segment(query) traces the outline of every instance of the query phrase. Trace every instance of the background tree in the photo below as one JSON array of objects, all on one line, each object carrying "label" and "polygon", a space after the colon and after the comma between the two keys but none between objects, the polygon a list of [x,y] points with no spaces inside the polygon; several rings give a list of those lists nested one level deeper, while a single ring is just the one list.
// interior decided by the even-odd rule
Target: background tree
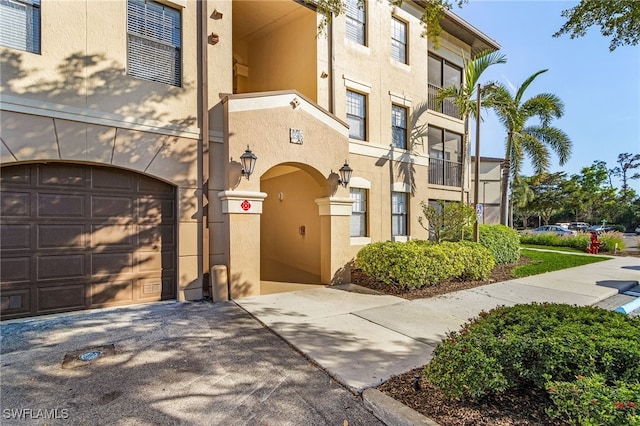
[{"label": "background tree", "polygon": [[606,37],[612,37],[609,48],[612,52],[620,45],[636,45],[640,39],[640,1],[636,0],[581,0],[578,5],[561,13],[567,20],[559,30],[552,36],[557,37],[568,33],[571,39],[584,36],[589,28],[593,26],[599,26],[601,34]]},{"label": "background tree", "polygon": [[629,192],[630,190],[628,183],[628,180],[640,179],[640,173],[636,173],[631,176],[627,176],[631,171],[640,167],[640,154],[622,153],[618,155],[617,163],[620,165],[615,167],[611,170],[613,175],[622,179],[622,189],[621,187],[622,202],[631,199]]},{"label": "background tree", "polygon": [[475,100],[477,96],[476,92],[479,79],[486,69],[493,65],[506,63],[506,56],[498,51],[493,52],[489,51],[484,51],[473,58],[466,66],[464,70],[464,80],[462,86],[450,86],[439,90],[436,96],[436,101],[440,106],[446,99],[450,99],[456,106],[460,115],[463,119],[465,124],[465,130],[461,150],[461,154],[463,165],[461,172],[461,180],[462,184],[461,193],[461,202],[464,202],[464,192],[465,172],[469,150],[469,118],[472,114],[476,120],[477,109]]},{"label": "background tree", "polygon": [[558,172],[556,173],[544,173],[534,177],[531,188],[534,193],[534,198],[529,204],[530,209],[538,213],[546,225],[548,225],[552,215],[561,209],[564,196],[562,189],[562,185],[566,178],[565,172]]},{"label": "background tree", "polygon": [[[525,80],[513,96],[506,86],[498,83],[496,88],[490,91],[486,104],[495,111],[498,118],[507,131],[501,190],[501,206],[500,223],[507,226],[507,197],[510,190],[510,177],[517,177],[520,173],[525,154],[530,158],[536,176],[548,172],[550,161],[550,148],[558,157],[561,166],[570,158],[572,142],[566,133],[559,129],[550,125],[553,119],[562,117],[564,110],[564,103],[554,94],[546,93],[538,94],[527,100],[522,100],[526,90],[539,75],[548,71],[544,69],[535,73]],[[527,125],[529,121],[534,118],[539,119],[537,123]]]},{"label": "background tree", "polygon": [[515,211],[515,214],[521,219],[524,228],[527,228],[529,219],[534,213],[529,205],[535,197],[535,195],[531,187],[532,178],[530,177],[522,176],[513,182],[511,193],[511,197],[510,199]]}]

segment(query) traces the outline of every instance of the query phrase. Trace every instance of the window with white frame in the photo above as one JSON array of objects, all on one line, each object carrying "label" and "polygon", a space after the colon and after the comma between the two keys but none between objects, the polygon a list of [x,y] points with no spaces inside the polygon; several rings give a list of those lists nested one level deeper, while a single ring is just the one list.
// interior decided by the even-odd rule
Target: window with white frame
[{"label": "window with white frame", "polygon": [[394,147],[402,149],[407,149],[407,109],[403,107],[396,105],[392,105],[392,115],[391,119],[392,125],[392,142]]},{"label": "window with white frame", "polygon": [[392,201],[391,217],[392,223],[392,236],[404,236],[408,235],[407,218],[408,207],[407,204],[408,200],[407,193],[401,192],[391,192]]},{"label": "window with white frame", "polygon": [[180,12],[167,6],[148,0],[127,0],[128,66],[128,75],[151,81],[181,87],[181,19]]},{"label": "window with white frame", "polygon": [[347,122],[349,125],[349,137],[355,139],[366,140],[366,96],[362,94],[349,90],[347,90]]},{"label": "window with white frame", "polygon": [[40,21],[41,17],[40,0],[0,0],[0,45],[15,49],[33,53],[40,53],[41,49],[40,45],[41,41]]},{"label": "window with white frame", "polygon": [[366,45],[366,18],[365,1],[353,0],[346,0],[346,11],[345,15],[346,19],[346,38],[362,45]]},{"label": "window with white frame", "polygon": [[391,50],[391,57],[396,61],[406,64],[407,62],[407,25],[408,24],[392,16]]},{"label": "window with white frame", "polygon": [[350,187],[350,194],[352,201],[353,199],[350,227],[350,237],[367,237],[367,190],[365,189]]}]

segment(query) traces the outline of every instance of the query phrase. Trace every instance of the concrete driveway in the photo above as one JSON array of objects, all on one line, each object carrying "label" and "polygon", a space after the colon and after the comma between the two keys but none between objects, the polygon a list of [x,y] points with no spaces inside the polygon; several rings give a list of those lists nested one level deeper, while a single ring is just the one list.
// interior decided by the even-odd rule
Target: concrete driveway
[{"label": "concrete driveway", "polygon": [[[361,398],[355,396],[232,302],[217,304],[195,302],[191,303],[165,303],[25,320],[1,324],[1,424],[6,425],[55,424],[166,425],[178,424],[197,425],[381,425],[379,421],[363,407]],[[89,358],[100,353],[95,360],[81,361],[79,355]]]}]

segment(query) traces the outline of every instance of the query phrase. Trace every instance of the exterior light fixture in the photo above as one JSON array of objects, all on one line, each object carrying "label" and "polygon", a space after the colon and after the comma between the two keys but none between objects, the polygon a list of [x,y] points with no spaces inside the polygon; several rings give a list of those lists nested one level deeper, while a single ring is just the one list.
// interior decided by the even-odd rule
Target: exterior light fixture
[{"label": "exterior light fixture", "polygon": [[248,144],[246,151],[240,156],[242,167],[242,176],[245,176],[249,180],[250,175],[253,173],[257,157],[250,149]]},{"label": "exterior light fixture", "polygon": [[348,185],[352,175],[353,171],[353,170],[349,165],[346,159],[345,162],[343,166],[339,169],[339,172],[340,176],[338,180],[338,183],[344,187]]}]

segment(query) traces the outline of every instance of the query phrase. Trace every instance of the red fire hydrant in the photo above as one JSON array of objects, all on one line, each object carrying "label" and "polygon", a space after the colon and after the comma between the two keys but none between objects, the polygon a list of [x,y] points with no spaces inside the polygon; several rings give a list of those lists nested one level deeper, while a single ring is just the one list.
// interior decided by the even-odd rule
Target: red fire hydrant
[{"label": "red fire hydrant", "polygon": [[598,254],[601,243],[598,239],[598,235],[597,232],[591,232],[590,241],[587,246],[586,251],[587,253],[594,254]]}]

